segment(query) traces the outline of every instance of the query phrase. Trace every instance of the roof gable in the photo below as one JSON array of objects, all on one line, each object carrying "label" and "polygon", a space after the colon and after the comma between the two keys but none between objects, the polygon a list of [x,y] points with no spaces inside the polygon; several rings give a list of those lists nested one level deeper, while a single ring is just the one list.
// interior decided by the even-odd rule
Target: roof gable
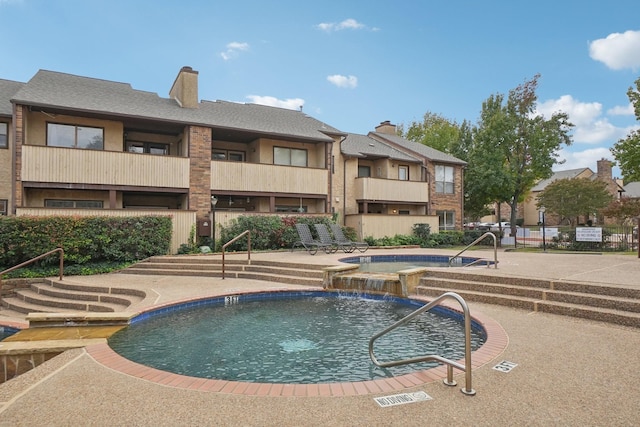
[{"label": "roof gable", "polygon": [[400,147],[400,149],[408,150],[415,154],[425,158],[434,162],[451,163],[451,164],[466,165],[466,162],[455,157],[420,143],[408,140],[402,137],[396,135],[378,132],[370,132],[369,136],[377,140],[385,141]]},{"label": "roof gable", "polygon": [[24,83],[13,81],[8,80],[0,79],[0,116],[9,116],[9,117],[13,115],[13,110],[11,100],[24,84]]},{"label": "roof gable", "polygon": [[342,142],[340,146],[342,155],[363,158],[371,157],[372,158],[387,158],[400,161],[404,161],[414,163],[421,163],[421,159],[410,155],[382,142],[365,135],[355,134],[349,134]]},{"label": "roof gable", "polygon": [[578,177],[585,172],[590,175],[584,177],[588,178],[594,175],[593,171],[589,168],[581,168],[575,169],[554,172],[550,178],[539,181],[531,190],[533,192],[538,192],[542,191],[550,184],[555,181],[565,179],[572,179]]}]

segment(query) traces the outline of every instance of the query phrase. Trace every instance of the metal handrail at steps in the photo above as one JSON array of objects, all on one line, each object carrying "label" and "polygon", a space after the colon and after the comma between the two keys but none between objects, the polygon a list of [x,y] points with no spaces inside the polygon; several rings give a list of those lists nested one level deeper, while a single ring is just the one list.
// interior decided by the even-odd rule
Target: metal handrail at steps
[{"label": "metal handrail at steps", "polygon": [[63,264],[64,260],[64,249],[60,247],[57,248],[31,259],[20,264],[0,272],[0,304],[2,300],[2,292],[1,294],[2,286],[2,275],[18,269],[37,261],[54,253],[60,252],[59,261],[59,280],[63,280],[63,274],[64,268]]},{"label": "metal handrail at steps", "polygon": [[[471,339],[470,335],[471,331],[471,319],[468,307],[464,299],[454,292],[446,292],[432,301],[428,304],[421,307],[397,322],[376,334],[369,341],[369,354],[372,361],[375,365],[383,368],[428,361],[437,361],[447,365],[447,378],[442,382],[446,385],[453,386],[457,384],[453,379],[453,369],[454,367],[465,372],[465,387],[461,388],[461,392],[466,395],[472,396],[477,393],[472,387]],[[374,355],[374,344],[375,340],[400,326],[405,324],[417,316],[429,310],[437,305],[441,301],[448,298],[453,298],[461,305],[464,316],[465,338],[465,366],[438,355],[431,355],[387,362],[379,362]]]},{"label": "metal handrail at steps", "polygon": [[[498,269],[497,248],[497,239],[494,233],[490,232],[487,232],[478,238],[455,255],[449,258],[448,263],[450,267],[453,261],[453,260],[457,258],[468,249],[477,244],[481,241],[487,236],[491,236],[493,240],[494,254],[494,268]],[[483,260],[479,259],[465,265],[467,267],[482,262]],[[487,262],[487,268],[490,268],[490,264],[491,263]]]},{"label": "metal handrail at steps", "polygon": [[248,234],[248,253],[247,251],[248,259],[248,264],[250,264],[251,250],[251,235],[250,230],[246,230],[222,246],[222,279],[225,279],[225,249],[230,245],[242,237]]}]

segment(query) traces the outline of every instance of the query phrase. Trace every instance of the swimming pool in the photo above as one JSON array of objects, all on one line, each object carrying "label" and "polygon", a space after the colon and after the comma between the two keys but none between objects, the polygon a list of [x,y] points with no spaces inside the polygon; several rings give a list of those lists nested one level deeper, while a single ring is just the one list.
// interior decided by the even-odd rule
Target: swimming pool
[{"label": "swimming pool", "polygon": [[18,332],[20,330],[18,329],[6,326],[0,325],[0,341]]},{"label": "swimming pool", "polygon": [[[371,256],[356,256],[343,258],[339,260],[341,262],[360,265],[359,272],[369,272],[392,273],[407,269],[419,267],[449,267],[449,256],[435,255],[373,255]],[[463,266],[478,260],[480,258],[470,257],[458,257],[453,262],[452,266]]]},{"label": "swimming pool", "polygon": [[[372,364],[368,354],[368,340],[374,334],[425,303],[421,301],[398,298],[319,291],[286,291],[224,296],[171,306],[133,318],[131,326],[113,335],[109,340],[110,348],[130,360],[159,369],[183,375],[243,382],[310,384],[366,380],[389,377],[426,369],[436,365],[426,363],[383,369]],[[408,328],[403,328],[376,344],[376,352],[381,360],[435,353],[456,360],[464,356],[464,332],[460,314],[440,307],[421,316]],[[477,349],[486,338],[481,326],[473,324],[472,347]]]}]

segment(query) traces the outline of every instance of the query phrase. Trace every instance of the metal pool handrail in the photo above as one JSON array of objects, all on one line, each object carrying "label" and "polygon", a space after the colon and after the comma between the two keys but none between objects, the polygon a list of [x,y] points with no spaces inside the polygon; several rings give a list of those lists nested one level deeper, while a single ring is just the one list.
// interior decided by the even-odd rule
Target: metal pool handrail
[{"label": "metal pool handrail", "polygon": [[[438,297],[426,305],[419,308],[402,319],[373,336],[369,341],[369,354],[372,361],[375,365],[383,368],[428,361],[437,361],[447,365],[447,378],[442,382],[449,386],[454,386],[457,384],[453,379],[453,369],[454,367],[465,372],[465,388],[461,388],[462,393],[472,396],[476,394],[472,386],[471,340],[471,319],[468,307],[464,299],[454,292],[447,292]],[[464,315],[465,337],[465,366],[438,355],[431,355],[387,362],[379,362],[375,357],[373,348],[375,340],[409,321],[415,317],[429,310],[435,306],[441,301],[448,298],[453,298],[461,305]]]},{"label": "metal pool handrail", "polygon": [[[468,249],[475,245],[481,241],[487,236],[491,236],[493,240],[494,252],[494,267],[496,270],[498,265],[497,254],[497,239],[494,233],[490,232],[485,232],[482,236],[478,238],[455,255],[449,259],[449,266],[451,266],[452,262],[463,253]],[[481,261],[477,260],[467,265],[472,265]],[[487,269],[491,266],[487,261]]]},{"label": "metal pool handrail", "polygon": [[30,264],[34,262],[50,255],[56,252],[60,252],[59,261],[59,280],[63,281],[64,261],[64,250],[61,246],[55,249],[33,258],[20,264],[0,272],[0,303],[2,299],[1,288],[2,290],[2,275],[10,272]]},{"label": "metal pool handrail", "polygon": [[248,234],[248,253],[247,251],[248,258],[248,262],[250,265],[251,245],[251,235],[250,230],[247,230],[242,233],[231,240],[222,246],[222,279],[225,279],[225,249],[230,245],[242,237]]}]

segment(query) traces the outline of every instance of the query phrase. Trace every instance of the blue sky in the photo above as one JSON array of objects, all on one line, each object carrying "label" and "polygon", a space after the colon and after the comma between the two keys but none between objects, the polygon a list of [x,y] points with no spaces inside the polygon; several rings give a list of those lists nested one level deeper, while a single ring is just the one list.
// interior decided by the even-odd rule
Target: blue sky
[{"label": "blue sky", "polygon": [[200,99],[259,103],[297,109],[301,106],[306,113],[345,132],[366,134],[382,121],[408,125],[430,111],[453,120],[477,122],[483,101],[494,93],[505,93],[539,73],[539,111],[548,114],[559,109],[568,113],[575,126],[573,145],[560,153],[566,162],[556,170],[589,167],[595,171],[596,161],[604,157],[613,160],[608,148],[639,126],[625,93],[640,75],[640,3],[636,0],[540,0],[536,2],[452,0],[437,2],[414,0],[271,1],[257,0],[212,1],[181,0],[0,0],[0,36],[3,42],[0,78],[26,82],[40,69],[129,83],[136,89],[154,92],[165,98],[181,66],[189,65],[199,72]]}]

